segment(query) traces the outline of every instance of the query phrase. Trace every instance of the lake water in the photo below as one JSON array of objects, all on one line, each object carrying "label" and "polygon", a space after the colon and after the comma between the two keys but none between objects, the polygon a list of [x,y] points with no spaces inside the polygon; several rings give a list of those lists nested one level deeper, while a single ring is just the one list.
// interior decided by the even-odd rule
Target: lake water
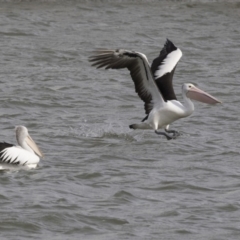
[{"label": "lake water", "polygon": [[[1,141],[16,143],[14,125],[25,125],[46,156],[36,170],[4,171],[0,172],[1,189],[0,194],[0,239],[49,239],[53,240],[80,239],[98,240],[115,239],[143,240],[147,239],[182,240],[214,240],[239,239],[240,231],[240,160],[239,156],[240,74],[240,3],[233,1],[50,1],[0,1],[0,63]],[[93,68],[87,59],[95,48],[123,48],[146,53],[150,62],[158,55],[167,37],[184,53],[174,74],[174,86],[178,99],[182,102],[181,87],[184,82],[191,82],[224,102],[214,106],[195,102],[195,113],[189,117],[174,123],[170,126],[183,134],[175,140],[169,141],[151,131],[134,131],[127,128],[130,124],[139,122],[145,116],[142,102],[134,91],[134,86],[127,70],[106,70]]]}]

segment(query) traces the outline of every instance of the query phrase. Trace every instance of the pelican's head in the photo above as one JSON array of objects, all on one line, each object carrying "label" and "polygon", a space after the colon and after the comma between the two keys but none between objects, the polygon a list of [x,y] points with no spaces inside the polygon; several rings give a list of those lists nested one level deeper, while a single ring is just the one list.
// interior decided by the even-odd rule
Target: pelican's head
[{"label": "pelican's head", "polygon": [[214,97],[198,88],[194,85],[190,83],[186,83],[184,84],[183,85],[183,94],[187,96],[188,98],[199,101],[204,103],[211,104],[221,103],[221,101],[220,101]]},{"label": "pelican's head", "polygon": [[37,145],[30,136],[26,127],[22,126],[16,126],[15,128],[16,134],[16,138],[19,145],[22,146],[24,143],[28,145],[39,157],[43,157],[43,154]]}]

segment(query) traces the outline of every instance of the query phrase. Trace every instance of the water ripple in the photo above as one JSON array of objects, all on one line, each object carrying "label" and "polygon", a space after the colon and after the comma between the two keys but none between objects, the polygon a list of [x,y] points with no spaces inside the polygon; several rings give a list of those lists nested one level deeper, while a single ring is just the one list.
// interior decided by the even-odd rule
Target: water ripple
[{"label": "water ripple", "polygon": [[[70,4],[53,1],[1,1],[0,13],[1,79],[1,140],[15,144],[14,125],[25,125],[46,155],[36,170],[0,171],[1,192],[0,197],[2,205],[0,212],[1,239],[132,239],[220,239],[238,239],[239,233],[239,130],[239,61],[239,4],[234,2],[178,1],[74,1]],[[151,131],[135,131],[128,129],[130,124],[141,121],[145,115],[142,101],[138,98],[128,71],[95,69],[89,65],[88,57],[95,48],[125,48],[145,53],[151,62],[159,53],[167,37],[183,50],[183,56],[176,69],[173,82],[178,99],[182,102],[181,85],[185,82],[192,82],[223,101],[222,105],[210,106],[195,102],[195,113],[172,124],[171,128],[181,132],[181,137],[171,142]]]}]

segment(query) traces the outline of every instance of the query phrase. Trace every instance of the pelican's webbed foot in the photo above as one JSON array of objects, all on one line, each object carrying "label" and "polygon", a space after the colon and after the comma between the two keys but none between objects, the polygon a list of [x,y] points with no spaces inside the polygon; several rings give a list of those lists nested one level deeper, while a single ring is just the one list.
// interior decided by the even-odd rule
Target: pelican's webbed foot
[{"label": "pelican's webbed foot", "polygon": [[178,131],[174,130],[168,130],[166,127],[165,130],[167,133],[172,133],[174,137],[175,138],[181,135],[180,134]]},{"label": "pelican's webbed foot", "polygon": [[174,139],[177,137],[173,136],[175,135],[171,136],[165,132],[158,132],[156,129],[155,132],[156,134],[165,136],[167,139],[168,140]]}]

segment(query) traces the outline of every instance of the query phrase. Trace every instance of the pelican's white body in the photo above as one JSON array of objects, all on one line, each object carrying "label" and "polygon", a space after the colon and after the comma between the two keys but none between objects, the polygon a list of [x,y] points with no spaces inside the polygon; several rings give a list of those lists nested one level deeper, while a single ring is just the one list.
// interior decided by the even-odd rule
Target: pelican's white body
[{"label": "pelican's white body", "polygon": [[39,163],[40,159],[34,152],[29,152],[31,151],[26,150],[19,146],[12,146],[14,147],[6,148],[0,153],[3,153],[2,157],[4,158],[7,163],[8,161],[10,162],[6,164],[6,163],[0,164],[0,169],[4,169],[9,167],[10,163],[12,166],[17,162],[19,162],[18,166],[22,166],[30,169],[35,168],[36,168],[38,163]]},{"label": "pelican's white body", "polygon": [[135,124],[134,123],[132,127],[135,129],[153,129],[157,130],[162,128],[166,128],[168,125],[181,118],[187,117],[188,116],[192,114],[194,110],[194,105],[191,100],[187,98],[185,94],[183,94],[184,101],[184,105],[180,102],[176,100],[173,100],[165,102],[163,100],[162,105],[154,105],[154,107],[150,113],[149,114],[148,119],[143,123]]},{"label": "pelican's white body", "polygon": [[29,169],[36,168],[40,160],[40,159],[43,155],[38,147],[32,139],[28,133],[28,131],[26,127],[22,126],[17,126],[16,129],[16,136],[19,146],[13,146],[5,147],[0,153],[0,169],[8,169],[25,168]]}]

